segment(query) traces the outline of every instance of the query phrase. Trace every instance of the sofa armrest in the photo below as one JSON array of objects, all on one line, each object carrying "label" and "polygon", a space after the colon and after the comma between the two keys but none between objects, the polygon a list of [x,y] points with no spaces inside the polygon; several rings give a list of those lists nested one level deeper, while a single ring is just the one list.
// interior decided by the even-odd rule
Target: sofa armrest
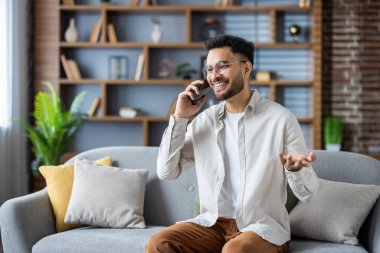
[{"label": "sofa armrest", "polygon": [[44,237],[55,233],[55,220],[54,216],[46,188],[38,192],[6,201],[0,208],[0,220],[1,236],[5,253],[28,253],[32,252],[32,248],[35,243]]},{"label": "sofa armrest", "polygon": [[374,253],[380,253],[380,198],[379,198],[364,223],[359,233],[359,240],[368,251]]}]

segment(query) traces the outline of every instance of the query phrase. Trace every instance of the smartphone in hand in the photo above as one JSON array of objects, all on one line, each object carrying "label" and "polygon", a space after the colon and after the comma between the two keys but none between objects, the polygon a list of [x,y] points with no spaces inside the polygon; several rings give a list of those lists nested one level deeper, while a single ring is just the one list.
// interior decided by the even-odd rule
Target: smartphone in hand
[{"label": "smartphone in hand", "polygon": [[192,91],[194,96],[194,100],[192,100],[192,104],[195,105],[197,104],[202,97],[202,96],[207,94],[211,89],[211,88],[207,80],[205,79],[203,84],[197,84],[197,86],[199,89],[200,93],[199,95],[194,91]]}]

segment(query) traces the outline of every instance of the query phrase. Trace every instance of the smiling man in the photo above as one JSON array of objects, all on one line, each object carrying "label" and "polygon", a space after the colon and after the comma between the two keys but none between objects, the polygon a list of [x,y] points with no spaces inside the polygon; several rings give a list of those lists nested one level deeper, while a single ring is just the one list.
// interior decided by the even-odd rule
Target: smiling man
[{"label": "smiling man", "polygon": [[196,169],[200,201],[200,215],[190,220],[178,223],[154,235],[149,241],[146,248],[148,253],[159,252],[200,252],[230,253],[249,252],[288,252],[290,233],[289,217],[285,207],[287,195],[286,187],[288,183],[295,194],[300,201],[307,201],[318,191],[318,179],[312,168],[312,163],[316,158],[313,153],[307,153],[300,126],[295,116],[281,105],[264,98],[255,90],[251,93],[249,85],[250,77],[253,67],[254,49],[253,44],[239,37],[224,35],[213,38],[206,42],[207,55],[207,65],[204,69],[204,75],[214,92],[217,99],[222,102],[203,111],[188,125],[189,118],[198,112],[206,100],[204,96],[198,103],[193,106],[194,92],[199,94],[199,85],[203,84],[203,80],[197,80],[188,85],[185,91],[179,94],[175,112],[171,117],[160,146],[157,164],[158,176],[162,179],[175,179],[188,169]]}]

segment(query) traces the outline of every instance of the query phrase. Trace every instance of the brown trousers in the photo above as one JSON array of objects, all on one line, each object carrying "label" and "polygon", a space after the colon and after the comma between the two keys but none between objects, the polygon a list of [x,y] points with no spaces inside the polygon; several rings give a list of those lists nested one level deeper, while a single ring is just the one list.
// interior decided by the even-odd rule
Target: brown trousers
[{"label": "brown trousers", "polygon": [[150,238],[145,249],[147,253],[220,253],[272,253],[288,253],[289,242],[279,246],[271,243],[261,238],[260,236],[253,232],[240,232],[237,227],[235,220],[229,219],[219,218],[216,223],[216,224],[210,227],[205,227],[194,223],[186,222],[178,223],[161,231]]}]

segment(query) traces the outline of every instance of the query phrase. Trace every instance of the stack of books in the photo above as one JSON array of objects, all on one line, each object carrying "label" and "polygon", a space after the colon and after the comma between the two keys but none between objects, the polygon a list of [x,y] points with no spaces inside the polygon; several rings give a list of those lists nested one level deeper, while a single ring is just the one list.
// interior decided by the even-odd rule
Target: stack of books
[{"label": "stack of books", "polygon": [[[102,27],[103,21],[101,17],[97,22],[93,25],[89,41],[92,43],[97,43],[99,40],[100,37],[103,43],[105,38],[101,36],[102,32]],[[105,31],[107,36],[105,37],[108,37],[108,41],[114,43],[118,42],[117,36],[116,35],[115,28],[113,24],[108,24]]]},{"label": "stack of books", "polygon": [[69,80],[77,80],[82,78],[81,75],[79,68],[75,60],[70,59],[66,59],[65,55],[62,54],[61,56],[61,60],[63,67],[64,71],[66,75]]}]

